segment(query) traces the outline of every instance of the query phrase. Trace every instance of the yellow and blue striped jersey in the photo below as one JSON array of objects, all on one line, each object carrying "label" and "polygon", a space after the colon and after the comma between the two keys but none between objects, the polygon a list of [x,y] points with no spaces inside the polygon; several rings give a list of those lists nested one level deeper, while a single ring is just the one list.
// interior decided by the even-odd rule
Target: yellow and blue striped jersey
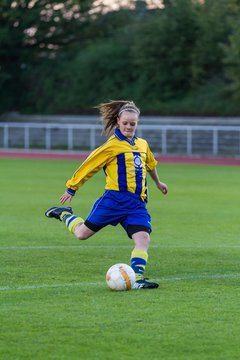
[{"label": "yellow and blue striped jersey", "polygon": [[127,191],[139,195],[143,201],[147,201],[147,172],[152,170],[156,167],[157,162],[152,153],[146,140],[135,136],[131,141],[122,134],[119,129],[116,129],[113,135],[101,146],[95,149],[75,172],[70,180],[68,180],[66,184],[67,188],[75,191],[97,172],[102,168],[103,168],[106,175],[106,182],[105,189],[125,192]]}]

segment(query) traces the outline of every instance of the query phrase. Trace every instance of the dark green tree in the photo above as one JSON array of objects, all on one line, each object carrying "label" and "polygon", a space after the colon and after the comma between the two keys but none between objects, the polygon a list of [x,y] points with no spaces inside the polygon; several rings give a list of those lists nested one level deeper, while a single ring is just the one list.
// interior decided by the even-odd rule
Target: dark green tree
[{"label": "dark green tree", "polygon": [[101,2],[90,0],[71,0],[59,2],[42,0],[1,0],[0,5],[0,111],[16,110],[21,112],[46,113],[84,113],[100,102],[116,98],[130,98],[138,102],[145,113],[165,113],[206,114],[236,112],[240,90],[239,37],[239,0],[206,0],[202,2],[195,0],[165,0],[163,9],[148,9],[144,0],[130,2],[135,8],[106,12]]},{"label": "dark green tree", "polygon": [[135,73],[138,91],[138,97],[146,99],[151,103],[157,100],[165,101],[174,97],[177,97],[189,89],[191,82],[191,72],[192,52],[196,42],[197,32],[196,17],[193,5],[190,0],[179,0],[166,3],[164,9],[153,12],[148,16],[142,24],[139,24],[138,30],[135,34],[132,50],[134,54],[136,69]]},{"label": "dark green tree", "polygon": [[228,37],[231,31],[229,26],[228,17],[230,14],[229,2],[225,0],[205,0],[198,8],[197,21],[199,30],[197,36],[196,42],[192,58],[192,72],[193,84],[202,84],[212,79],[222,77],[223,71],[223,58],[224,54],[222,46],[228,42]]},{"label": "dark green tree", "polygon": [[231,9],[231,16],[228,17],[229,25],[230,23],[231,32],[228,38],[229,42],[224,46],[224,57],[223,61],[225,66],[224,71],[227,81],[226,85],[226,89],[231,98],[233,99],[237,114],[240,112],[240,26],[239,28],[240,20],[240,1],[236,0],[231,0],[229,4],[229,8]]},{"label": "dark green tree", "polygon": [[17,109],[21,99],[21,95],[25,88],[25,77],[27,72],[31,71],[32,67],[38,66],[44,58],[49,59],[56,57],[57,52],[71,43],[85,39],[84,33],[86,32],[89,24],[89,11],[93,1],[85,0],[78,1],[74,0],[65,1],[60,3],[52,0],[2,0],[0,4],[0,84],[1,106],[0,110]]}]

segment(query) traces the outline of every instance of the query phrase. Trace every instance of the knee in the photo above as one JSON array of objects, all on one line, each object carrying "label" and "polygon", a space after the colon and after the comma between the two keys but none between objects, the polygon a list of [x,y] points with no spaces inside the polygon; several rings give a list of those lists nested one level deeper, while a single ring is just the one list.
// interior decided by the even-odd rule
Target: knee
[{"label": "knee", "polygon": [[77,234],[75,234],[77,238],[79,240],[84,240],[88,239],[88,236],[81,234],[76,235]]},{"label": "knee", "polygon": [[76,237],[80,240],[84,240],[88,239],[91,235],[92,237],[93,232],[84,226],[84,224],[80,224],[74,229],[74,233]]}]

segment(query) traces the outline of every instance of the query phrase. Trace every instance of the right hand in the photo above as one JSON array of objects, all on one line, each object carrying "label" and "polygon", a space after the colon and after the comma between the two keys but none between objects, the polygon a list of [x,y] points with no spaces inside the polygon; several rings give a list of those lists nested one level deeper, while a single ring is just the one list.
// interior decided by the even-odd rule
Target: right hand
[{"label": "right hand", "polygon": [[70,204],[72,200],[72,198],[74,196],[71,195],[66,191],[60,198],[60,200],[59,198],[61,204],[64,204],[67,200]]}]

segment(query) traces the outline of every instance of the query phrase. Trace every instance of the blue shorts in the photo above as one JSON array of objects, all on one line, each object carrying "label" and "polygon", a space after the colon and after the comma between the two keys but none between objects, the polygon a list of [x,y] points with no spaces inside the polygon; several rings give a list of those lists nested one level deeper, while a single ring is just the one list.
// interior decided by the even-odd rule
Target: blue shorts
[{"label": "blue shorts", "polygon": [[106,190],[104,194],[96,201],[92,208],[92,209],[85,222],[85,225],[95,232],[108,225],[115,226],[120,223],[127,233],[130,238],[133,233],[137,231],[129,230],[129,226],[133,229],[139,229],[138,231],[144,230],[150,233],[152,230],[151,222],[151,218],[147,210],[146,205],[139,196],[133,193],[129,192],[122,192],[110,190]]}]

